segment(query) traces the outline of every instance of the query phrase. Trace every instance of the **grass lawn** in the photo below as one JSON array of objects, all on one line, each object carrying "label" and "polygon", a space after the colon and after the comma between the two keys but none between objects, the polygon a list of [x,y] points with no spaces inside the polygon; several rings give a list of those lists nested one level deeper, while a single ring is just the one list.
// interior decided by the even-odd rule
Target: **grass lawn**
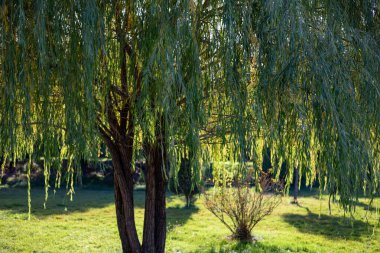
[{"label": "grass lawn", "polygon": [[[290,198],[284,198],[282,203],[271,216],[266,219],[255,228],[254,235],[261,240],[253,245],[245,245],[229,241],[225,238],[231,233],[204,207],[202,197],[197,201],[195,207],[188,209],[184,208],[184,200],[180,197],[168,195],[167,208],[168,225],[167,252],[380,252],[380,241],[379,214],[376,209],[365,211],[367,201],[363,199],[358,203],[354,221],[344,217],[343,212],[338,206],[333,205],[332,216],[328,215],[327,197],[323,197],[320,202],[318,195],[306,194],[299,198],[301,207],[290,204]],[[0,252],[121,252],[116,223],[112,190],[77,190],[73,202],[68,201],[63,190],[54,196],[51,191],[45,211],[42,206],[44,195],[43,189],[33,189],[32,194],[32,203],[33,209],[31,221],[27,221],[26,189],[14,189],[0,188]],[[143,222],[144,191],[135,191],[137,225],[140,236]],[[380,206],[380,199],[375,199],[376,204]]]}]

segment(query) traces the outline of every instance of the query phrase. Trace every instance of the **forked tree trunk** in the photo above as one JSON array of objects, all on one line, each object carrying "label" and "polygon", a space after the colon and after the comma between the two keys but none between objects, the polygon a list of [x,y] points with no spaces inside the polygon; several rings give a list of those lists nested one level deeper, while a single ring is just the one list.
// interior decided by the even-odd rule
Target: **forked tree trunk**
[{"label": "forked tree trunk", "polygon": [[[165,150],[160,143],[144,145],[147,157],[147,164],[145,172],[146,188],[145,213],[144,217],[143,242],[141,246],[136,229],[134,211],[133,188],[132,158],[133,150],[133,130],[126,135],[126,138],[122,138],[117,142],[112,141],[105,133],[101,131],[104,140],[111,154],[113,163],[114,175],[115,204],[118,229],[122,245],[123,252],[142,253],[164,253],[165,249],[166,229],[166,199],[165,195],[167,182],[164,167],[164,161],[167,161]],[[163,140],[162,134],[158,140]]]}]

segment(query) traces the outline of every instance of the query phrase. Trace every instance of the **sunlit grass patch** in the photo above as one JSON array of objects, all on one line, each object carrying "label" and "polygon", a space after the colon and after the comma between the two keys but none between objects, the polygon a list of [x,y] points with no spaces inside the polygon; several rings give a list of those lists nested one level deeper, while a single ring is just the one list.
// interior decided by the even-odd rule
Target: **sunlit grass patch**
[{"label": "sunlit grass patch", "polygon": [[[167,204],[167,252],[380,252],[380,231],[377,226],[379,221],[379,214],[375,208],[368,210],[365,199],[360,199],[355,216],[355,220],[349,219],[349,215],[344,216],[343,211],[333,204],[332,215],[328,215],[327,197],[322,197],[321,202],[317,195],[307,194],[307,197],[299,197],[300,206],[290,204],[290,198],[284,198],[281,205],[276,209],[274,213],[256,226],[252,233],[260,240],[255,244],[243,244],[228,239],[230,233],[204,206],[202,197],[196,201],[194,207],[186,208],[184,199],[169,194]],[[27,222],[27,194],[25,189],[4,189],[0,190],[0,252],[121,252],[116,222],[112,190],[76,190],[74,201],[70,202],[63,190],[50,195],[47,205],[47,209],[43,209],[44,189],[32,189],[32,220]],[[141,237],[143,219],[144,191],[135,191],[137,227]],[[380,205],[380,200],[376,199],[375,204]]]}]

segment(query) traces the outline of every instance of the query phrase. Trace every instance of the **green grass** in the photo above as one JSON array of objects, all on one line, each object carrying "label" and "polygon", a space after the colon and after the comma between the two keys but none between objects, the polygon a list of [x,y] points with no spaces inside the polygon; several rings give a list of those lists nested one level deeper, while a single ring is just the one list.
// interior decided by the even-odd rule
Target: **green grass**
[{"label": "green grass", "polygon": [[[335,205],[332,211],[332,216],[328,216],[328,209],[326,197],[319,200],[318,195],[307,194],[309,196],[300,198],[301,207],[290,204],[290,198],[284,198],[282,203],[271,216],[266,219],[255,228],[254,235],[261,240],[255,244],[241,244],[229,241],[226,237],[231,233],[204,207],[202,198],[197,201],[195,207],[188,209],[184,208],[184,202],[182,198],[175,196],[169,196],[167,206],[168,225],[167,252],[380,252],[380,230],[377,226],[379,221],[379,214],[375,208],[365,212],[366,204],[364,199],[360,201],[355,214],[355,222],[343,216],[343,212]],[[116,224],[112,190],[77,190],[73,202],[70,202],[63,191],[59,192],[55,195],[50,193],[46,211],[42,206],[44,194],[42,189],[33,189],[32,194],[32,201],[33,209],[31,222],[27,220],[26,189],[12,189],[0,188],[0,252],[121,252]],[[135,191],[135,198],[137,207],[136,212],[138,231],[140,235],[143,221],[143,211],[144,191]],[[380,198],[374,201],[379,206]]]}]

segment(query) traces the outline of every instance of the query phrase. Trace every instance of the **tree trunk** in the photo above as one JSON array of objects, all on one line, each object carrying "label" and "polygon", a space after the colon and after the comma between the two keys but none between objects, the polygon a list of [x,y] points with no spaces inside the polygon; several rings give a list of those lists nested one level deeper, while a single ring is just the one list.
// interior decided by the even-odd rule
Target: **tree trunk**
[{"label": "tree trunk", "polygon": [[120,190],[119,191],[119,186],[117,185],[117,181],[116,174],[114,174],[114,179],[115,185],[114,185],[115,205],[117,222],[120,240],[121,240],[122,248],[123,252],[131,252],[131,247],[130,247],[127,235],[127,229],[126,224],[125,215],[123,211],[123,202]]},{"label": "tree trunk", "polygon": [[145,143],[144,148],[147,158],[147,166],[144,172],[146,180],[146,193],[143,236],[143,244],[141,245],[137,234],[134,213],[133,188],[132,158],[133,150],[133,126],[129,127],[128,134],[119,132],[112,138],[118,141],[112,140],[105,131],[99,128],[103,138],[111,154],[113,163],[114,172],[115,204],[118,228],[122,246],[123,252],[127,252],[138,253],[142,252],[147,253],[164,253],[165,248],[166,230],[166,198],[165,194],[167,182],[164,167],[163,161],[167,161],[164,147],[163,146],[163,134],[159,133],[154,143]]},{"label": "tree trunk", "polygon": [[136,229],[134,213],[133,186],[133,181],[131,164],[132,156],[123,149],[123,147],[117,147],[113,146],[110,151],[112,157],[114,172],[114,176],[115,204],[118,228],[122,246],[123,252],[128,252],[137,253],[141,252],[141,248]]},{"label": "tree trunk", "polygon": [[294,169],[294,180],[293,197],[294,197],[293,202],[294,204],[298,204],[298,195],[299,179],[299,170],[296,166]]},{"label": "tree trunk", "polygon": [[153,252],[158,253],[165,253],[166,227],[166,195],[167,180],[166,169],[168,168],[166,151],[165,147],[164,122],[163,116],[159,119],[161,120],[156,122],[156,137],[154,143],[146,141],[144,143],[144,148],[147,162],[147,166],[145,174],[146,176],[146,197],[145,208],[146,210],[144,224],[144,234],[143,243],[144,253],[149,253]]},{"label": "tree trunk", "polygon": [[162,148],[158,145],[149,145],[145,145],[145,151],[147,158],[147,167],[145,172],[146,186],[145,214],[143,240],[143,249],[144,253],[164,253],[165,249],[166,231],[166,196],[165,196],[167,181],[164,172],[164,167],[163,161],[167,159],[163,155]]},{"label": "tree trunk", "polygon": [[[164,169],[168,169],[163,166],[163,161],[161,160],[160,166],[156,166],[156,196],[155,211],[156,215],[155,224],[155,245],[156,253],[165,253],[166,228],[166,194],[167,180],[166,174]],[[164,155],[164,161],[166,158]]]},{"label": "tree trunk", "polygon": [[155,250],[155,211],[156,193],[155,166],[154,162],[155,154],[151,154],[151,150],[149,150],[147,157],[147,166],[145,172],[145,181],[146,185],[145,204],[144,229],[143,232],[143,243],[142,247],[144,253],[153,253]]}]

